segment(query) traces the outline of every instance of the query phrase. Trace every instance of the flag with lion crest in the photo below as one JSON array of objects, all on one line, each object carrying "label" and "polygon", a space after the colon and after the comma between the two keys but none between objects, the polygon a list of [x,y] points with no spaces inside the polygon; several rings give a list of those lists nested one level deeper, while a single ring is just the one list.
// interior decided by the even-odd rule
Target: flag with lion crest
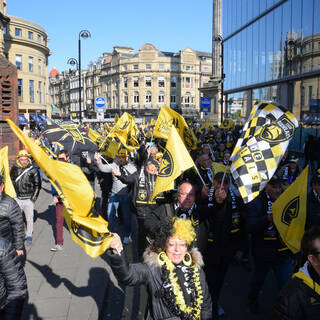
[{"label": "flag with lion crest", "polygon": [[241,136],[238,140],[231,157],[232,164],[231,168],[231,172],[240,193],[245,203],[252,201],[266,185],[275,172],[288,146],[290,140],[293,136],[298,125],[298,122],[292,113],[282,106],[266,102],[261,102],[253,106],[249,119],[245,125]]}]

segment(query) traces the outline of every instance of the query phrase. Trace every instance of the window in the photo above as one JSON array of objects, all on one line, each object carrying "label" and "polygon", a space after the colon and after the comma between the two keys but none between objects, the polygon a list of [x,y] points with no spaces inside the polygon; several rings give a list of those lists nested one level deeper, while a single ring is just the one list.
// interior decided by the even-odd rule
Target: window
[{"label": "window", "polygon": [[23,81],[22,79],[18,79],[18,101],[23,101]]},{"label": "window", "polygon": [[302,87],[301,90],[301,105],[304,106],[305,104],[305,87]]},{"label": "window", "polygon": [[133,66],[133,70],[138,70],[138,64],[134,64]]},{"label": "window", "polygon": [[308,96],[309,94],[308,98],[309,102],[312,98],[312,88],[313,90],[312,86],[309,86],[308,89]]},{"label": "window", "polygon": [[164,64],[159,64],[159,69],[160,71],[164,71],[165,67]]},{"label": "window", "polygon": [[145,84],[146,88],[151,88],[152,84],[152,82],[151,77],[147,76],[149,77],[145,77]]},{"label": "window", "polygon": [[39,75],[42,75],[42,62],[40,58],[38,61],[38,71]]},{"label": "window", "polygon": [[127,66],[125,65],[122,66],[122,71],[125,71],[123,72],[127,71]]},{"label": "window", "polygon": [[123,100],[125,105],[129,104],[128,103],[128,94],[129,93],[125,92],[123,94]]},{"label": "window", "polygon": [[16,54],[16,66],[18,70],[22,70],[22,55],[20,55]]},{"label": "window", "polygon": [[126,88],[128,87],[128,78],[124,77],[126,78],[123,78],[123,87]]},{"label": "window", "polygon": [[28,32],[28,38],[29,40],[33,40],[33,32],[29,31]]},{"label": "window", "polygon": [[185,106],[188,107],[189,107],[191,99],[190,98],[190,94],[191,93],[187,92],[185,98]]},{"label": "window", "polygon": [[133,80],[133,86],[135,87],[139,87],[139,78],[138,77],[134,77]]},{"label": "window", "polygon": [[165,93],[162,91],[161,91],[158,96],[158,102],[159,104],[163,104],[165,99]]},{"label": "window", "polygon": [[190,65],[186,65],[185,68],[186,71],[191,71],[192,69]]},{"label": "window", "polygon": [[146,70],[151,70],[152,69],[151,64],[146,64]]},{"label": "window", "polygon": [[39,100],[39,104],[42,104],[42,83],[40,82],[38,82],[38,90]]},{"label": "window", "polygon": [[34,80],[29,80],[29,101],[30,103],[34,103]]},{"label": "window", "polygon": [[191,88],[192,87],[191,84],[191,78],[190,77],[186,77],[185,80],[185,88]]},{"label": "window", "polygon": [[171,71],[177,71],[178,69],[178,65],[173,64],[172,66],[171,64]]},{"label": "window", "polygon": [[138,92],[134,92],[134,104],[139,104],[139,93]]},{"label": "window", "polygon": [[29,72],[33,72],[33,57],[29,57],[28,61],[29,71]]},{"label": "window", "polygon": [[15,36],[20,37],[22,37],[22,29],[18,28],[15,28]]},{"label": "window", "polygon": [[165,81],[164,77],[159,77],[158,80],[158,87],[160,88],[161,87],[165,87]]},{"label": "window", "polygon": [[175,94],[171,94],[170,98],[170,102],[173,106],[174,105],[176,104],[176,95]]},{"label": "window", "polygon": [[150,105],[152,101],[152,95],[150,91],[149,90],[146,94],[146,104],[149,104]]},{"label": "window", "polygon": [[39,34],[38,33],[37,38],[38,43],[41,43],[41,35]]},{"label": "window", "polygon": [[176,85],[177,81],[175,76],[171,77],[171,86],[172,88],[176,88]]}]

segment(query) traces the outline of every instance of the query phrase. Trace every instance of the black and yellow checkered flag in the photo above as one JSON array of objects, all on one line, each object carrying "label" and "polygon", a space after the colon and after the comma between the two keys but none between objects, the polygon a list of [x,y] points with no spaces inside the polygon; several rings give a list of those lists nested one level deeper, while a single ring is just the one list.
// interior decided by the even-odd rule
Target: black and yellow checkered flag
[{"label": "black and yellow checkered flag", "polygon": [[290,139],[293,137],[295,130],[298,126],[298,122],[292,113],[282,106],[266,102],[260,102],[253,107],[249,118],[237,143],[231,156],[232,161],[231,172],[240,193],[245,203],[247,203],[254,199],[265,186],[275,172],[288,146]]}]

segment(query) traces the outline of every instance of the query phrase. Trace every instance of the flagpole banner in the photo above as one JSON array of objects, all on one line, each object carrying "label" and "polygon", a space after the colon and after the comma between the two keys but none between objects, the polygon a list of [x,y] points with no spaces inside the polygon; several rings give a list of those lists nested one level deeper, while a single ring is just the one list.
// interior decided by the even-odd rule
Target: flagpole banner
[{"label": "flagpole banner", "polygon": [[117,138],[129,152],[131,152],[135,149],[139,148],[140,146],[137,138],[138,130],[135,123],[134,119],[131,115],[126,112],[119,118],[119,119],[107,136],[109,138]]},{"label": "flagpole banner", "polygon": [[[101,246],[89,245],[93,238],[103,238],[103,243],[112,242],[108,240],[113,237],[108,228],[108,223],[96,212],[94,207],[95,203],[95,194],[89,182],[82,171],[77,165],[61,161],[51,159],[42,148],[35,143],[32,139],[27,136],[8,118],[7,121],[13,131],[18,137],[22,143],[26,146],[33,158],[46,175],[62,200],[66,211],[72,221],[69,225],[75,230],[69,229],[71,235],[77,231],[77,234],[83,234],[82,238],[78,242],[87,254],[94,258],[104,252],[104,247],[100,241]],[[90,239],[85,239],[84,235],[90,236]]]},{"label": "flagpole banner", "polygon": [[172,125],[174,126],[187,147],[192,148],[197,142],[194,134],[191,130],[183,117],[178,113],[172,109],[164,105],[163,105],[160,110],[153,132],[153,136],[164,139],[168,139],[168,138]]},{"label": "flagpole banner", "polygon": [[301,241],[305,231],[307,204],[308,174],[308,165],[298,177],[280,196],[273,204],[272,209],[273,217],[273,221],[280,235],[282,240],[293,253],[299,253]]},{"label": "flagpole banner", "polygon": [[9,164],[8,155],[8,146],[6,146],[0,149],[0,173],[3,178],[4,178],[4,192],[11,197],[14,198],[16,197],[16,193],[10,176]]},{"label": "flagpole banner", "polygon": [[298,122],[292,113],[282,106],[273,103],[261,102],[254,106],[248,120],[245,125],[242,134],[238,140],[231,157],[232,164],[231,167],[231,173],[242,197],[246,204],[258,196],[260,191],[264,189],[266,184],[271,178],[275,172],[288,146],[290,140],[293,136],[298,125]]},{"label": "flagpole banner", "polygon": [[158,175],[156,179],[154,190],[151,198],[153,199],[160,193],[164,191],[172,190],[174,187],[174,180],[178,177],[185,171],[195,165],[190,155],[177,131],[175,127],[172,125],[168,138],[163,154],[163,158],[160,166]]},{"label": "flagpole banner", "polygon": [[97,147],[85,133],[82,133],[80,129],[77,124],[71,121],[66,121],[58,124],[53,121],[49,121],[44,127],[42,131],[43,136],[47,138],[50,143],[54,142],[62,145],[64,149],[68,151],[70,155],[76,154],[79,155],[86,151],[93,152],[99,151]]}]

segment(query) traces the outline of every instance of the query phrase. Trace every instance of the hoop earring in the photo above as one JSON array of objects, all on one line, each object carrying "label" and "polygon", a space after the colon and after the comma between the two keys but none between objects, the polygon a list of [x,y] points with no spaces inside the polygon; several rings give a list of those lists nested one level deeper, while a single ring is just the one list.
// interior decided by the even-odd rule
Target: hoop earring
[{"label": "hoop earring", "polygon": [[160,266],[164,265],[165,263],[165,255],[166,255],[164,251],[163,251],[159,253],[157,257],[157,260]]},{"label": "hoop earring", "polygon": [[189,252],[187,252],[183,258],[182,262],[183,262],[184,265],[188,267],[191,266],[192,262],[192,260],[191,256]]}]

